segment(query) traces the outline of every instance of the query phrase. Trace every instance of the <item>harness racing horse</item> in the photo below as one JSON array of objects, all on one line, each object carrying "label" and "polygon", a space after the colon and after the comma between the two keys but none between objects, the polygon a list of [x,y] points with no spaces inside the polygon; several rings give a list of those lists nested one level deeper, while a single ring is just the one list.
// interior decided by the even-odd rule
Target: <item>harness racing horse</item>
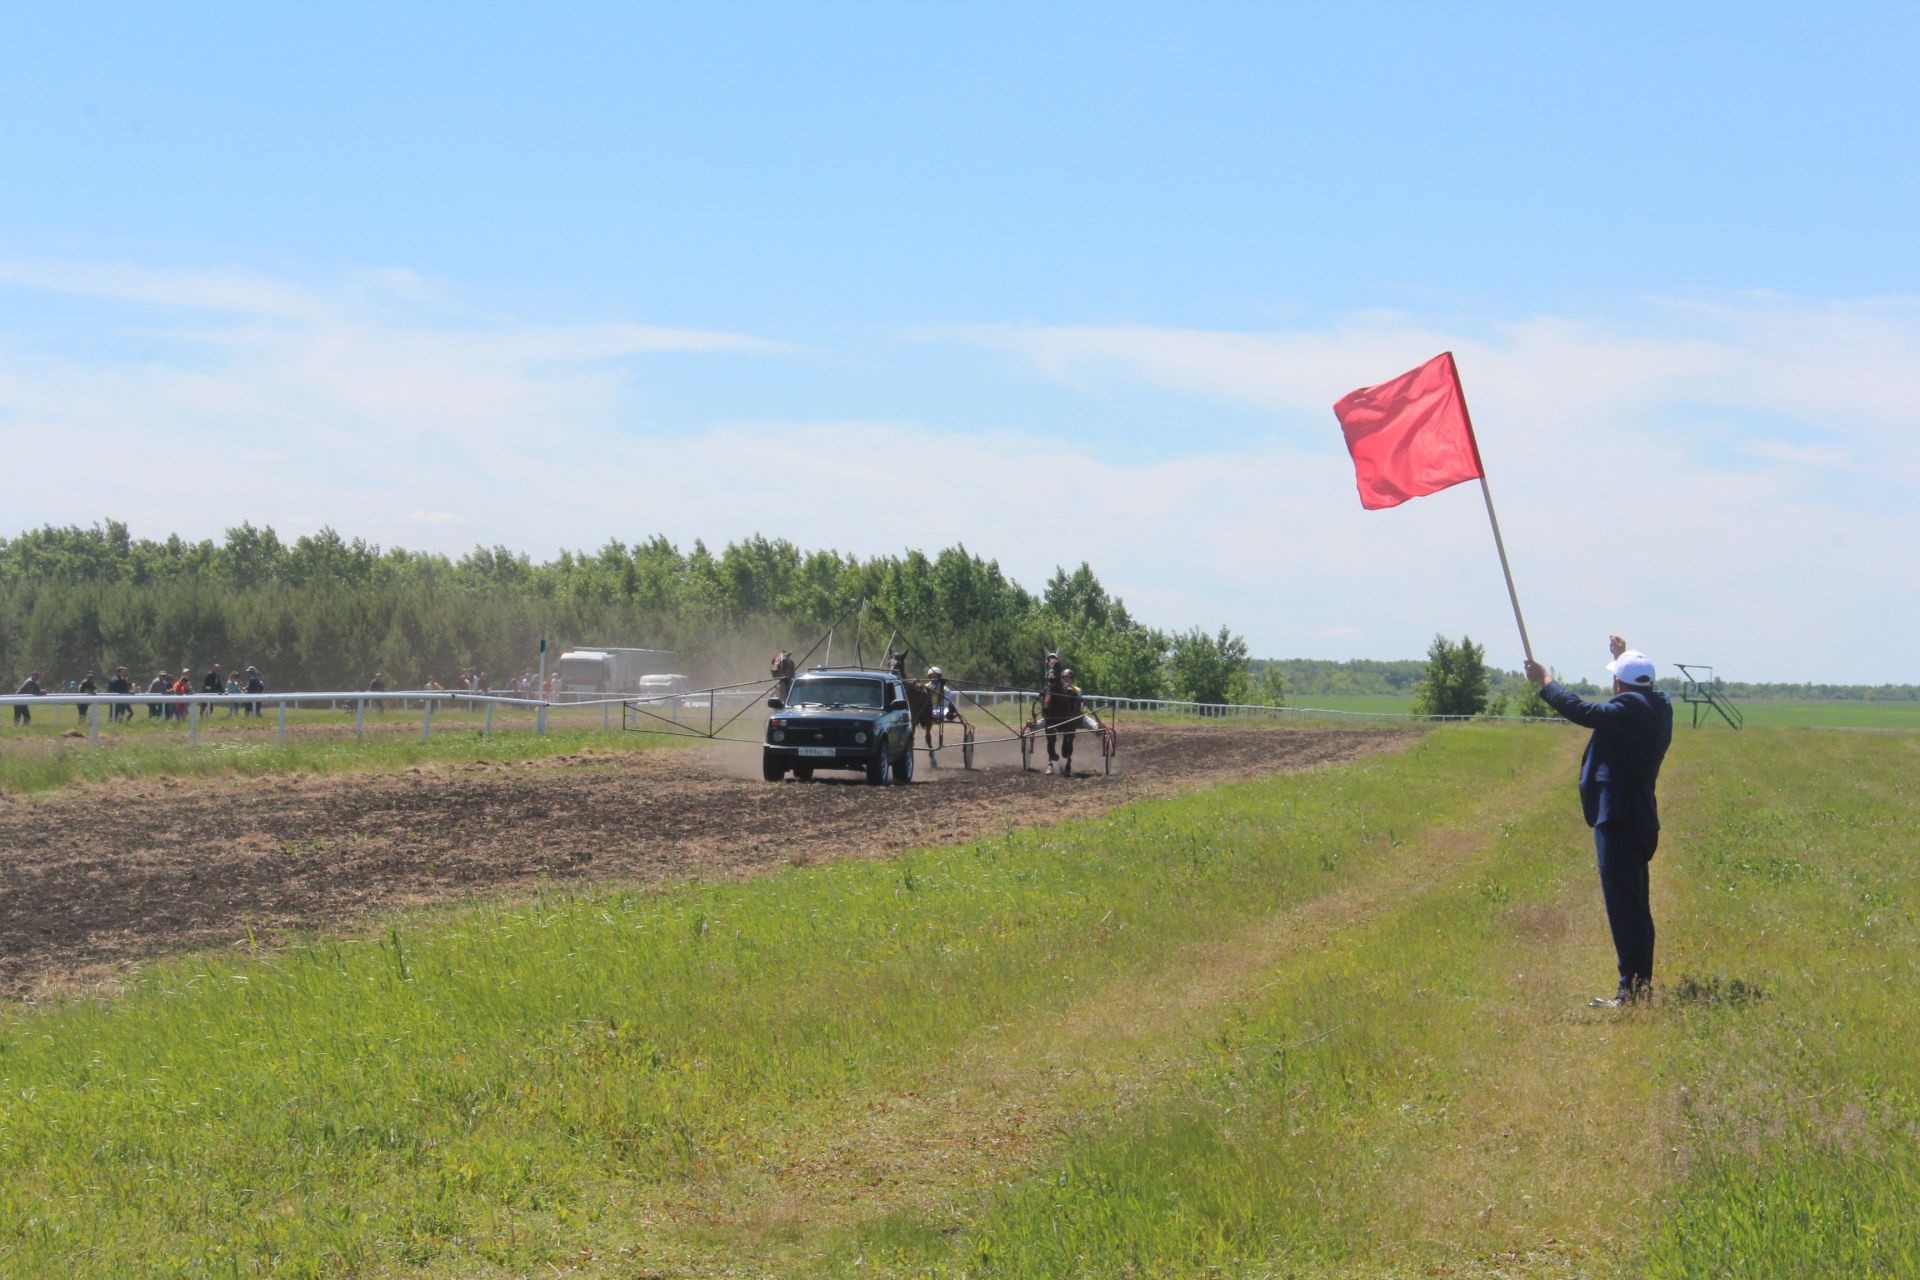
[{"label": "harness racing horse", "polygon": [[[1041,697],[1041,715],[1045,725],[1048,762],[1048,772],[1052,772],[1056,760],[1064,757],[1063,774],[1071,775],[1075,733],[1082,727],[1096,727],[1087,723],[1080,690],[1062,679],[1053,680]],[[1056,734],[1061,738],[1059,754],[1056,754]]]},{"label": "harness racing horse", "polygon": [[941,743],[944,747],[944,724],[951,722],[961,724],[963,733],[962,754],[963,768],[971,768],[973,756],[973,729],[954,705],[948,704],[944,698],[936,700],[931,684],[925,681],[903,680],[913,728],[924,732],[930,767],[938,767],[933,735],[935,725],[941,725]]},{"label": "harness racing horse", "polygon": [[791,653],[785,649],[780,649],[769,663],[769,676],[778,683],[770,696],[784,700],[790,692],[796,670],[796,665]]}]

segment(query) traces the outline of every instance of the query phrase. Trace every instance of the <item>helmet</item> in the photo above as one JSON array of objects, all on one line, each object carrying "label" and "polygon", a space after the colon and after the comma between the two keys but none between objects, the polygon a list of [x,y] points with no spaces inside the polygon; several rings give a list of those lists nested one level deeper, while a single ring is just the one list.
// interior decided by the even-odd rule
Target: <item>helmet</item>
[{"label": "helmet", "polygon": [[936,665],[928,668],[926,674],[929,678],[942,676],[941,668]]}]

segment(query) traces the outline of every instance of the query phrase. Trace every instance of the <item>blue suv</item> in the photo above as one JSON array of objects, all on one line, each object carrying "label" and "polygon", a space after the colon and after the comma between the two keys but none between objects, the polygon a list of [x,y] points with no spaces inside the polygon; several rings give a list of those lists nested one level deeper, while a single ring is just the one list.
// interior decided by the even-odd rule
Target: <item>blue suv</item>
[{"label": "blue suv", "polygon": [[790,770],[798,781],[809,781],[816,769],[862,770],[870,784],[911,782],[913,774],[912,720],[905,689],[899,679],[890,673],[856,669],[811,670],[795,678],[786,697],[770,699],[763,755],[763,777],[768,781],[781,781]]}]

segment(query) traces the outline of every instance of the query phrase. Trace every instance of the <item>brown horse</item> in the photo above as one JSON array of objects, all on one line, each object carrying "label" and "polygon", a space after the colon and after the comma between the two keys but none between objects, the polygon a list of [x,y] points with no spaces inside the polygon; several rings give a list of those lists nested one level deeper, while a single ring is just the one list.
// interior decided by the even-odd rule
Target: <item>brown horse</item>
[{"label": "brown horse", "polygon": [[957,723],[965,729],[968,723],[955,707],[953,721],[935,719],[936,705],[930,683],[923,681],[903,680],[913,728],[923,733],[929,756],[929,767],[937,767],[937,758],[934,754],[933,729],[936,724]]},{"label": "brown horse", "polygon": [[784,700],[790,692],[796,669],[796,665],[791,653],[785,649],[779,649],[769,665],[769,676],[778,683],[770,696]]}]

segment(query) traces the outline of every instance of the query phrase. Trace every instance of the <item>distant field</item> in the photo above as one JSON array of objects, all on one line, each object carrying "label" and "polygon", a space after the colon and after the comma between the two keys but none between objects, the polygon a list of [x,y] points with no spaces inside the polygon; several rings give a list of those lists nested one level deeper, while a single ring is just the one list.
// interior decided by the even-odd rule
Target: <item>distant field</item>
[{"label": "distant field", "polygon": [[[1799,701],[1744,701],[1735,703],[1749,726],[1861,728],[1920,730],[1920,702],[1879,702],[1824,700]],[[1691,724],[1691,709],[1684,704],[1676,703],[1676,716],[1682,724]],[[1725,727],[1716,714],[1712,722]]]},{"label": "distant field", "polygon": [[549,891],[529,901],[405,917],[377,937],[154,965],[121,999],[0,1013],[0,1274],[36,1275],[967,1277],[1792,1277],[1920,1275],[1920,1005],[1920,870],[1911,855],[1920,735],[1770,729],[1690,735],[1676,748],[1661,789],[1668,830],[1653,871],[1661,1000],[1623,1015],[1584,1007],[1613,981],[1591,850],[1570,783],[1580,738],[1504,726],[1438,728],[1409,750],[1342,767],[1135,804],[1098,818],[868,861],[826,862],[747,880],[634,891]]},{"label": "distant field", "polygon": [[[1920,729],[1920,702],[1873,702],[1834,700],[1754,701],[1736,702],[1748,725],[1759,727]],[[1407,713],[1412,699],[1387,695],[1302,695],[1288,698],[1289,706],[1337,711]],[[1692,707],[1676,700],[1675,706],[1677,727],[1686,727],[1692,724]],[[1716,713],[1709,712],[1701,719],[1703,724],[1726,728]]]},{"label": "distant field", "polygon": [[227,715],[222,707],[201,720],[198,745],[190,745],[185,722],[148,718],[143,708],[132,722],[101,723],[99,746],[92,745],[72,707],[40,707],[30,727],[0,729],[0,794],[42,792],[77,782],[104,782],[145,777],[384,771],[431,763],[534,759],[586,750],[624,751],[676,745],[685,741],[665,734],[622,733],[618,707],[605,718],[599,709],[553,708],[547,735],[537,735],[533,711],[496,707],[492,733],[482,733],[483,712],[442,708],[435,714],[430,741],[422,741],[419,709],[367,714],[363,742],[354,738],[354,714],[349,710],[302,709],[290,712],[285,742],[279,740],[277,716],[271,707],[260,720]]}]

